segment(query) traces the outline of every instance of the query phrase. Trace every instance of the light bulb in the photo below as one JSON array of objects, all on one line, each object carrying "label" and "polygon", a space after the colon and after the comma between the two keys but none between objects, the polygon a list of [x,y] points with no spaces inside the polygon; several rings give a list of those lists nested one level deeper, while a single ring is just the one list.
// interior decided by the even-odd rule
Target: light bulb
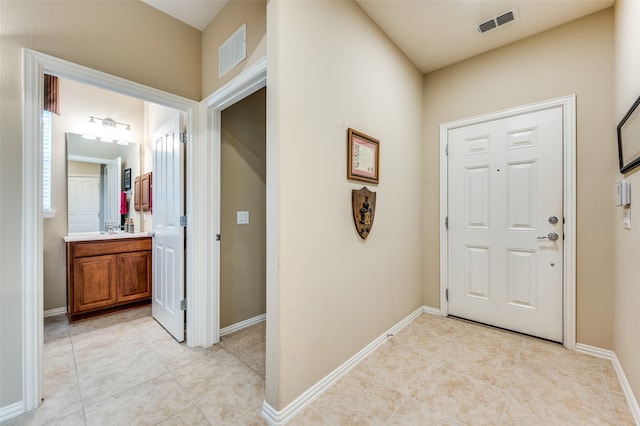
[{"label": "light bulb", "polygon": [[125,129],[123,130],[122,135],[122,139],[123,139],[128,142],[133,142],[133,136],[130,125],[127,125]]},{"label": "light bulb", "polygon": [[90,140],[95,140],[96,138],[96,134],[95,130],[96,126],[96,122],[92,116],[90,116],[90,120],[89,121],[85,123],[84,128],[83,138]]}]

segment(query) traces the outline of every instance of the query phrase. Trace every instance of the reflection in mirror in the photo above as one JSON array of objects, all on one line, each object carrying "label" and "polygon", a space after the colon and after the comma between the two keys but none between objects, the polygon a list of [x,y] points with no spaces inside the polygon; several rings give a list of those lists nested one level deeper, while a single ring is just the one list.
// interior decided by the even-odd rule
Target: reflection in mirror
[{"label": "reflection in mirror", "polygon": [[68,234],[83,232],[108,232],[111,223],[111,230],[120,230],[126,218],[133,218],[136,230],[140,229],[139,214],[133,208],[133,195],[131,191],[124,191],[123,173],[125,169],[131,169],[131,176],[138,176],[140,172],[140,148],[139,144],[120,145],[116,143],[109,143],[84,138],[81,134],[66,133],[67,145],[68,218]]}]

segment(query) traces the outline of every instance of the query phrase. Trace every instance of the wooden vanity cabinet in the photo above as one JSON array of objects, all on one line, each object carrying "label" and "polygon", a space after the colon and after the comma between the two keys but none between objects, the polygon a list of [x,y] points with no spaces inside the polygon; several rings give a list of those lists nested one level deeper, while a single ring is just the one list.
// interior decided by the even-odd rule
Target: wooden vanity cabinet
[{"label": "wooden vanity cabinet", "polygon": [[126,238],[109,240],[76,241],[67,243],[67,270],[69,318],[70,322],[138,305],[149,304],[151,300],[152,278],[152,242],[150,236],[140,238]]}]

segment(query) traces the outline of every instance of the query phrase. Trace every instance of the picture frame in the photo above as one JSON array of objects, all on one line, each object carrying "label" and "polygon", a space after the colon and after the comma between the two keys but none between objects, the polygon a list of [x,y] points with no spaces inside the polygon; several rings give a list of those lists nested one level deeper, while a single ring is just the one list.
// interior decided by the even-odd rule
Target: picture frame
[{"label": "picture frame", "polygon": [[123,178],[124,184],[124,191],[131,191],[132,186],[131,183],[131,168],[128,168],[124,170],[124,180]]},{"label": "picture frame", "polygon": [[347,179],[356,180],[377,184],[379,183],[379,168],[380,146],[380,141],[374,138],[352,128],[348,128],[348,141],[347,146],[348,150],[347,157]]},{"label": "picture frame", "polygon": [[640,165],[640,107],[640,97],[638,97],[630,109],[617,126],[617,132],[619,160],[620,173],[624,174]]}]

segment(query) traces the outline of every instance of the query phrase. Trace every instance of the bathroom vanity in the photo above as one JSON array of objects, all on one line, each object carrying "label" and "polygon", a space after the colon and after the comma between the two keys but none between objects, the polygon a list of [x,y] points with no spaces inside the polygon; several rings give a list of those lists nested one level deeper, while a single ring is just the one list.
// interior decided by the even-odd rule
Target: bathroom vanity
[{"label": "bathroom vanity", "polygon": [[67,289],[69,320],[71,322],[131,307],[150,303],[152,292],[152,238],[146,233],[124,233],[110,234],[86,233],[69,235],[64,237],[67,249]]}]

